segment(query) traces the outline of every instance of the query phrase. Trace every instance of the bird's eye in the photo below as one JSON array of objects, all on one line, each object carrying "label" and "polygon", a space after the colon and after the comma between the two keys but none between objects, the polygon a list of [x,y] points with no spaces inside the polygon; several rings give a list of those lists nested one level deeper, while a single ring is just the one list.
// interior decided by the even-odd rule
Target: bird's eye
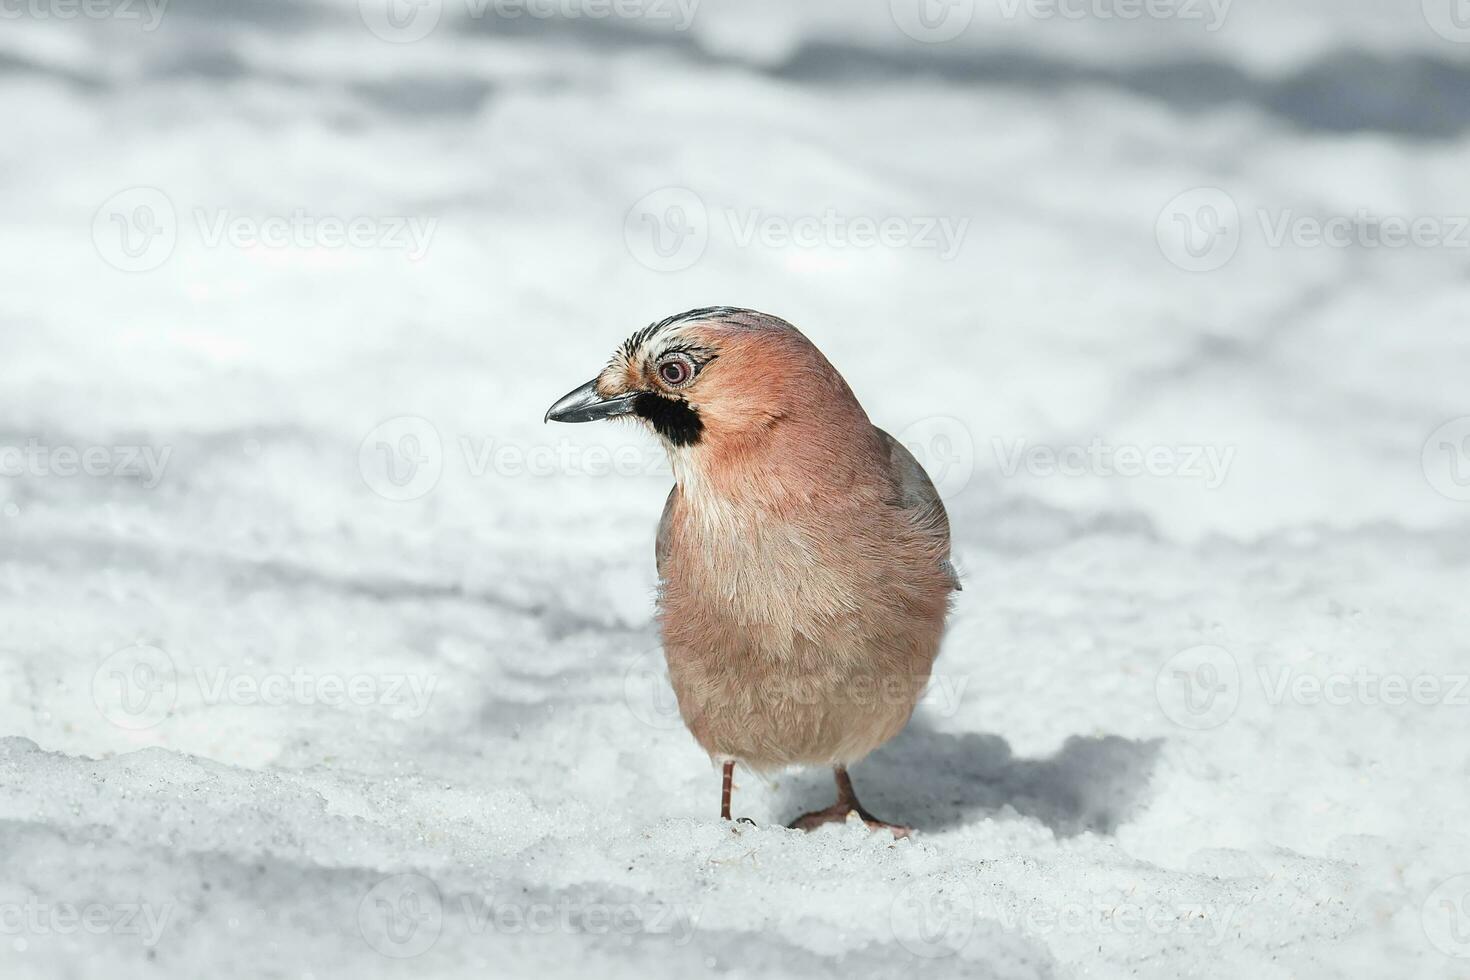
[{"label": "bird's eye", "polygon": [[691,358],[682,354],[675,354],[658,363],[657,372],[660,380],[670,388],[680,388],[690,383],[695,373],[695,367]]}]

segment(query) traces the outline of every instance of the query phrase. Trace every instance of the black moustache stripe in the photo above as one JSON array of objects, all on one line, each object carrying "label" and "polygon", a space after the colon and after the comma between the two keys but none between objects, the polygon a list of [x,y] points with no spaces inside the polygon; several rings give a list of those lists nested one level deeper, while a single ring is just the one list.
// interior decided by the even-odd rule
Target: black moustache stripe
[{"label": "black moustache stripe", "polygon": [[634,414],[649,421],[657,432],[675,446],[689,446],[698,443],[702,435],[703,424],[697,411],[683,401],[645,392],[637,395],[634,401]]}]

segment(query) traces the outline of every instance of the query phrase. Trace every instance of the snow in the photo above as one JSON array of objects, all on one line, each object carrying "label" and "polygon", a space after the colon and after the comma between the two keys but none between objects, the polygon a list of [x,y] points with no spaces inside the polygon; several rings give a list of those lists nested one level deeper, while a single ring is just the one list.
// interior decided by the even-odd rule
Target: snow
[{"label": "snow", "polygon": [[[0,46],[7,138],[0,142],[0,366],[0,977],[606,976],[1455,977],[1470,971],[1468,531],[1467,240],[1461,240],[1470,48],[1434,31],[1434,4],[1235,1],[1217,30],[1177,20],[1047,19],[981,3],[955,39],[924,44],[901,33],[886,2],[702,2],[685,32],[657,22],[467,18],[460,3],[422,41],[388,44],[365,28],[357,3],[172,2],[153,32],[121,17],[8,17]],[[916,447],[946,495],[965,584],[930,694],[906,732],[852,772],[868,808],[921,831],[899,843],[848,826],[802,835],[780,825],[831,798],[825,773],[738,777],[735,829],[717,821],[718,777],[673,713],[652,620],[653,531],[671,476],[653,441],[631,426],[544,427],[541,413],[643,323],[714,302],[766,308],[799,324],[843,371],[875,420]],[[1232,251],[1188,252],[1174,228],[1206,203],[1237,210]],[[1394,219],[1428,219],[1439,245],[1373,246]],[[1310,232],[1362,212],[1346,248],[1312,243]],[[690,223],[673,251],[656,251],[645,220]],[[895,220],[896,244],[856,245],[864,226]],[[146,225],[168,232],[131,254],[120,247]],[[334,241],[365,216],[358,245]]]}]

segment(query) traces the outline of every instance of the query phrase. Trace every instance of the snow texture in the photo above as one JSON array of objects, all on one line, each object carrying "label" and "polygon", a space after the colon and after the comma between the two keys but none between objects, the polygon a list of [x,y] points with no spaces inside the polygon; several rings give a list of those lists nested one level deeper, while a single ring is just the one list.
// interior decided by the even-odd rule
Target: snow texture
[{"label": "snow texture", "polygon": [[[9,5],[0,39],[0,268],[0,977],[10,980],[180,977],[843,977],[1448,978],[1470,975],[1470,419],[1469,46],[1436,1],[1236,0],[1220,21],[1109,16],[1126,3],[1069,3],[1077,18],[986,0],[929,8],[974,16],[943,40],[902,0],[703,0],[685,30],[659,17],[529,16],[444,0],[432,32],[405,43],[373,4],[173,0],[150,31],[148,4],[64,18],[65,0]],[[947,498],[964,585],[932,688],[907,731],[852,771],[867,807],[920,830],[900,843],[849,825],[802,835],[781,825],[832,798],[826,773],[738,776],[736,829],[717,821],[718,777],[673,712],[652,617],[654,527],[672,477],[652,440],[632,426],[544,427],[541,414],[636,328],[678,310],[724,302],[772,311],[800,325],[843,372],[875,421],[916,448]],[[1432,239],[1390,248],[1374,237],[1416,220]],[[358,217],[356,245],[331,238]],[[890,237],[860,244],[864,221]]]}]

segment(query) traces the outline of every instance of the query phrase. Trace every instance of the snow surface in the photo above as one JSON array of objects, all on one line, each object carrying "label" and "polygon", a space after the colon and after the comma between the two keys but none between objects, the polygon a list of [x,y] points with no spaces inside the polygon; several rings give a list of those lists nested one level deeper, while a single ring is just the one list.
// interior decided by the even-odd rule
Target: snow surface
[{"label": "snow surface", "polygon": [[[1182,22],[1005,18],[982,2],[966,32],[945,44],[911,41],[885,2],[703,2],[686,33],[643,22],[455,17],[415,44],[383,43],[347,1],[318,6],[174,0],[154,32],[122,18],[8,16],[0,36],[0,214],[0,907],[0,977],[889,977],[1470,977],[1470,635],[1469,436],[1470,241],[1411,248],[1271,246],[1265,216],[1428,218],[1452,235],[1470,168],[1470,49],[1429,29],[1435,3],[1237,0],[1216,32]],[[719,779],[672,713],[651,616],[653,528],[671,478],[651,440],[630,427],[543,427],[545,406],[594,372],[622,336],[662,315],[714,302],[760,307],[794,320],[844,372],[876,422],[914,443],[945,492],[965,581],[932,692],[906,733],[853,770],[868,807],[921,830],[898,844],[850,826],[804,836],[780,824],[831,799],[824,773],[738,778],[736,831],[716,820]],[[740,244],[747,217],[789,219],[967,219],[956,249]],[[416,219],[424,248],[211,245],[215,221],[292,215]],[[1190,273],[1166,236],[1173,198],[1221,188],[1242,213],[1240,248],[1220,269]],[[638,237],[638,202],[696,199],[709,240],[697,262],[666,272]],[[154,194],[176,211],[175,243],[154,268],[127,273],[112,217],[131,219]],[[1118,475],[1118,450],[1162,450],[1162,474]],[[103,451],[100,475],[72,474],[56,448]],[[1080,476],[1053,472],[1044,452],[1087,461]]]}]

